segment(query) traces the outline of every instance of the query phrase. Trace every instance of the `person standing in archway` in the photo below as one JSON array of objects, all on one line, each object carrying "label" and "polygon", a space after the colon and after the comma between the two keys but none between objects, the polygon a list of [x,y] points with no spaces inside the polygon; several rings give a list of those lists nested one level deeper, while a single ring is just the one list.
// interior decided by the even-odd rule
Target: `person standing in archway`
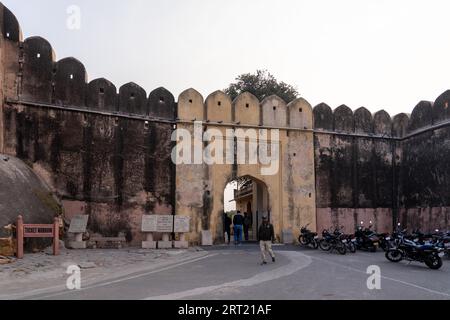
[{"label": "person standing in archway", "polygon": [[263,220],[263,222],[259,229],[258,236],[260,244],[261,253],[262,261],[261,265],[263,265],[267,264],[266,257],[266,251],[269,253],[272,258],[272,260],[275,264],[275,255],[272,249],[272,243],[275,241],[274,228],[272,224],[271,225],[267,216],[263,216],[262,222]]},{"label": "person standing in archway", "polygon": [[238,211],[236,215],[235,215],[233,219],[234,231],[234,235],[235,245],[237,245],[241,244],[242,240],[243,228],[244,221],[244,217],[240,211]]},{"label": "person standing in archway", "polygon": [[226,237],[228,241],[227,244],[230,244],[231,240],[231,229],[232,221],[228,213],[224,213],[224,222],[223,220],[224,226],[224,231],[225,237]]},{"label": "person standing in archway", "polygon": [[244,220],[243,224],[244,232],[245,241],[249,241],[249,229],[251,228],[252,222],[252,218],[250,213],[246,212],[244,214]]}]

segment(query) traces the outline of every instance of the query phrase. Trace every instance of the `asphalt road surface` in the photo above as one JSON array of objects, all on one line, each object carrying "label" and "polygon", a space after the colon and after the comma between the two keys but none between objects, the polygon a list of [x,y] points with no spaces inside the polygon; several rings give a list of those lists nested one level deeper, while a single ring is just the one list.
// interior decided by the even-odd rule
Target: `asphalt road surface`
[{"label": "asphalt road surface", "polygon": [[[264,266],[260,266],[260,254],[256,245],[244,245],[239,247],[213,247],[208,250],[208,255],[203,257],[159,269],[92,284],[79,290],[48,293],[26,297],[26,299],[70,300],[112,299],[125,300],[191,299],[262,300],[356,299],[372,300],[377,299],[415,299],[450,300],[450,260],[444,258],[444,266],[438,271],[431,270],[423,264],[403,262],[397,264],[389,262],[382,253],[359,252],[342,256],[338,254],[312,250],[291,246],[283,246],[275,247],[277,261]],[[367,284],[368,277],[367,267],[376,265],[381,269],[381,289],[369,290]]]}]

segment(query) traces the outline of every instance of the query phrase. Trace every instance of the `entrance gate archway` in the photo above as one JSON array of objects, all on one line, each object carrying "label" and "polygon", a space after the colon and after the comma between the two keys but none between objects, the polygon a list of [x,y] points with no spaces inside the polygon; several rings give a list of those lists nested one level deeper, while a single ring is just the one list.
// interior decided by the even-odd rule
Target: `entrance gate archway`
[{"label": "entrance gate archway", "polygon": [[231,217],[238,211],[247,216],[246,222],[248,223],[248,241],[257,241],[258,235],[258,229],[262,222],[262,217],[266,215],[270,218],[271,214],[270,205],[270,199],[268,189],[265,183],[251,176],[242,176],[228,183],[224,191],[224,212]]}]

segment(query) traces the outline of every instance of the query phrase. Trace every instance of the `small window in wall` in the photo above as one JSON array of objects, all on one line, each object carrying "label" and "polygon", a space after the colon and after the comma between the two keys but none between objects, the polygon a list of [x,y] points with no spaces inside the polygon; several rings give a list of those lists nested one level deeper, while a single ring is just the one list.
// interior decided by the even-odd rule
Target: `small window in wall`
[{"label": "small window in wall", "polygon": [[39,59],[41,56],[41,54],[39,53],[37,53],[36,57]]},{"label": "small window in wall", "polygon": [[192,98],[191,100],[190,98],[189,103],[192,104],[193,102]]},{"label": "small window in wall", "polygon": [[445,102],[445,108],[447,109],[449,105],[449,103],[447,102]]},{"label": "small window in wall", "polygon": [[105,91],[104,88],[100,88],[99,90],[100,94],[104,94]]},{"label": "small window in wall", "polygon": [[145,121],[145,129],[149,129],[149,122],[147,121]]},{"label": "small window in wall", "polygon": [[246,106],[247,109],[251,106],[247,103]]},{"label": "small window in wall", "polygon": [[6,34],[7,39],[8,38],[10,37],[10,33],[8,31]]},{"label": "small window in wall", "polygon": [[159,99],[159,101],[160,103],[164,103],[165,101],[164,97],[161,96]]},{"label": "small window in wall", "polygon": [[73,80],[74,79],[74,75],[72,74],[69,75],[70,80]]},{"label": "small window in wall", "polygon": [[292,155],[295,157],[298,155],[295,153]]},{"label": "small window in wall", "polygon": [[302,113],[303,111],[303,109],[301,108],[299,108],[299,112]]},{"label": "small window in wall", "polygon": [[130,98],[134,99],[135,98],[135,94],[133,93],[131,93],[130,96]]},{"label": "small window in wall", "polygon": [[218,106],[221,106],[222,105],[221,102],[222,101],[218,101]]},{"label": "small window in wall", "polygon": [[275,106],[273,106],[273,110],[276,111],[277,107]]}]

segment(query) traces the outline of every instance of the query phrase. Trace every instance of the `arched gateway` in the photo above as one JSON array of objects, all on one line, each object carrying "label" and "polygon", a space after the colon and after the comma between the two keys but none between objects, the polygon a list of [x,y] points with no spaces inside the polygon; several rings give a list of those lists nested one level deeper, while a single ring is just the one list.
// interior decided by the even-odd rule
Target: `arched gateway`
[{"label": "arched gateway", "polygon": [[[227,95],[219,91],[212,94],[203,102],[202,96],[192,88],[181,94],[178,101],[178,122],[177,129],[185,132],[178,134],[178,142],[189,140],[191,144],[178,153],[178,162],[176,168],[176,214],[190,216],[193,222],[192,232],[189,236],[189,241],[200,242],[201,231],[209,230],[215,242],[223,242],[224,190],[228,183],[239,177],[248,177],[257,182],[256,186],[267,190],[268,199],[265,205],[259,204],[260,208],[268,210],[278,239],[284,242],[291,242],[293,236],[297,235],[299,224],[310,224],[313,229],[316,224],[313,132],[312,127],[312,108],[304,99],[298,99],[288,105],[276,96],[269,97],[260,103],[257,98],[248,93],[241,94],[233,103]],[[252,206],[258,208],[258,203],[252,202]]]}]

